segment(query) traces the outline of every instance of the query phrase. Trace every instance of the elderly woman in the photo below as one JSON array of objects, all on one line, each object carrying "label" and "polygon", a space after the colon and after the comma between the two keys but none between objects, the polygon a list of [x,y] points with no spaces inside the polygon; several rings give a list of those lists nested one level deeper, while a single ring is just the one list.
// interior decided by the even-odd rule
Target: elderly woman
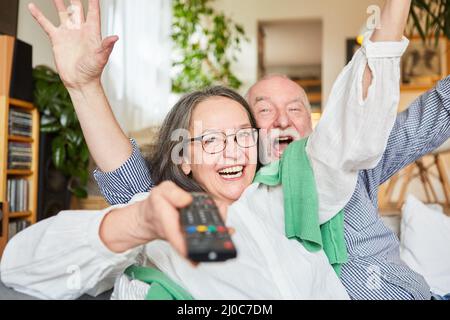
[{"label": "elderly woman", "polygon": [[[220,86],[187,95],[177,103],[166,118],[159,139],[158,153],[152,161],[155,181],[158,185],[151,193],[138,195],[128,205],[112,207],[102,211],[65,212],[32,226],[12,239],[5,251],[1,266],[2,281],[16,290],[39,297],[73,299],[85,293],[97,294],[111,288],[115,284],[114,297],[120,299],[133,298],[144,299],[152,286],[124,275],[124,269],[133,264],[156,267],[197,299],[348,299],[347,294],[331,265],[332,261],[323,250],[308,250],[305,238],[295,239],[286,236],[286,190],[284,185],[264,182],[264,174],[270,175],[273,167],[259,173],[260,179],[253,183],[257,167],[257,131],[247,101],[232,91]],[[372,167],[379,161],[394,121],[399,97],[399,60],[408,42],[373,43],[368,35],[362,48],[338,78],[334,86],[322,120],[314,132],[298,151],[305,154],[308,162],[296,162],[298,157],[285,156],[282,162],[290,167],[300,166],[304,171],[309,164],[313,171],[312,189],[317,189],[318,207],[312,214],[321,226],[338,216],[354,190],[358,171]],[[213,197],[227,226],[236,230],[232,237],[238,251],[238,258],[222,263],[192,265],[185,257],[186,251],[179,223],[179,209],[189,204],[192,199],[188,191],[205,191]],[[186,129],[190,134],[187,145],[182,149],[181,162],[174,162],[171,155],[178,154],[177,141],[170,140],[175,129]],[[343,232],[342,228],[332,233],[338,238]],[[202,123],[201,131],[196,130],[196,123]],[[290,195],[301,197],[301,192]]]}]

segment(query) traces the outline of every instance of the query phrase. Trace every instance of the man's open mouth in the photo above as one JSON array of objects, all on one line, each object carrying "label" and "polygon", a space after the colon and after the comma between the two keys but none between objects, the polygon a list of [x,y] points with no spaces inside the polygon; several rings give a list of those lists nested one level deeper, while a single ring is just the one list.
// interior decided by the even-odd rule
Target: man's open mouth
[{"label": "man's open mouth", "polygon": [[219,175],[226,179],[233,179],[240,178],[243,174],[244,170],[244,166],[232,166],[234,167],[230,167],[222,169],[218,171]]},{"label": "man's open mouth", "polygon": [[274,145],[277,146],[286,146],[293,142],[295,139],[294,137],[290,136],[282,136],[284,137],[279,137],[274,140]]}]

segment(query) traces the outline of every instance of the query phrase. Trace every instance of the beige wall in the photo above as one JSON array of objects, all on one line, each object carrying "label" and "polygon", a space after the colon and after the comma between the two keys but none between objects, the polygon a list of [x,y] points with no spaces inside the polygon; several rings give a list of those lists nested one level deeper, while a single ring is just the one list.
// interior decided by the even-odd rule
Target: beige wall
[{"label": "beige wall", "polygon": [[346,62],[346,39],[356,36],[365,23],[367,15],[366,11],[369,5],[376,4],[382,4],[382,0],[275,0],[217,0],[216,7],[231,15],[235,21],[243,25],[250,40],[249,43],[244,44],[242,52],[238,57],[238,62],[235,67],[235,71],[244,82],[243,92],[256,81],[257,73],[257,21],[267,21],[283,19],[321,19],[323,23],[323,31],[322,74],[324,99],[328,96],[334,81]]},{"label": "beige wall", "polygon": [[[346,55],[346,39],[355,36],[363,25],[366,18],[366,8],[372,4],[380,4],[383,0],[263,0],[216,0],[218,8],[230,14],[238,22],[244,25],[247,34],[250,39],[250,43],[244,44],[242,53],[239,54],[239,61],[235,67],[236,72],[244,82],[243,92],[256,81],[257,71],[257,22],[262,20],[266,21],[282,19],[321,19],[323,24],[323,49],[322,58],[323,64],[322,68],[324,83],[324,98],[327,96],[335,79],[345,63]],[[18,34],[19,38],[33,45],[33,61],[34,65],[44,64],[54,67],[53,57],[50,43],[46,35],[40,28],[28,12],[27,5],[32,0],[21,0],[19,9]],[[57,13],[53,7],[53,2],[49,0],[33,0],[54,24],[58,23]],[[405,108],[420,92],[410,92],[402,95],[401,109]],[[411,187],[411,192],[423,199],[423,193],[419,185],[416,181]],[[450,172],[450,154],[445,157]],[[438,189],[439,196],[442,200],[442,192]]]},{"label": "beige wall", "polygon": [[314,66],[321,65],[322,61],[322,20],[303,20],[298,22],[280,23],[269,23],[264,25],[264,30],[265,38],[264,43],[265,47],[264,51],[264,63],[265,67],[296,66]]}]

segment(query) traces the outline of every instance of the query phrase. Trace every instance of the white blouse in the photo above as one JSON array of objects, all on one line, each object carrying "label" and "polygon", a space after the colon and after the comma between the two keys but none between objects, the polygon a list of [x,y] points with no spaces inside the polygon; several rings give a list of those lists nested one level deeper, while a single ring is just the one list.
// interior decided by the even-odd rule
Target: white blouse
[{"label": "white blouse", "polygon": [[[309,252],[295,240],[288,240],[284,234],[284,214],[281,187],[273,188],[252,184],[228,210],[227,224],[237,229],[233,237],[238,253],[238,258],[223,263],[201,264],[195,269],[164,241],[155,241],[121,254],[112,253],[102,242],[99,236],[99,226],[104,216],[119,205],[100,211],[65,211],[56,216],[40,222],[28,228],[9,241],[2,258],[0,267],[2,282],[20,292],[44,299],[75,299],[86,293],[96,295],[110,289],[116,284],[113,299],[144,298],[148,288],[146,284],[128,278],[122,274],[127,267],[137,262],[153,264],[190,292],[196,299],[347,299],[348,295],[330,265],[323,251],[314,253]],[[381,158],[396,117],[397,106],[399,101],[400,59],[408,44],[408,40],[404,38],[401,42],[371,42],[368,35],[364,44],[340,75],[334,85],[322,119],[310,137],[307,150],[315,176],[319,199],[319,219],[322,224],[329,220],[347,204],[356,185],[358,171],[375,167]],[[367,63],[372,71],[373,79],[367,98],[363,101],[362,78]],[[145,199],[147,194],[136,195],[132,202]]]}]

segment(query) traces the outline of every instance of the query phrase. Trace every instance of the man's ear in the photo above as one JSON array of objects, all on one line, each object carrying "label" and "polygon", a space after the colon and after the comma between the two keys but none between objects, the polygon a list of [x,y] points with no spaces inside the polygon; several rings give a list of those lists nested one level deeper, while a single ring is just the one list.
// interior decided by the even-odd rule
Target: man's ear
[{"label": "man's ear", "polygon": [[183,172],[186,176],[190,175],[192,170],[191,169],[191,165],[187,163],[184,160],[182,164],[181,163],[181,168]]}]

